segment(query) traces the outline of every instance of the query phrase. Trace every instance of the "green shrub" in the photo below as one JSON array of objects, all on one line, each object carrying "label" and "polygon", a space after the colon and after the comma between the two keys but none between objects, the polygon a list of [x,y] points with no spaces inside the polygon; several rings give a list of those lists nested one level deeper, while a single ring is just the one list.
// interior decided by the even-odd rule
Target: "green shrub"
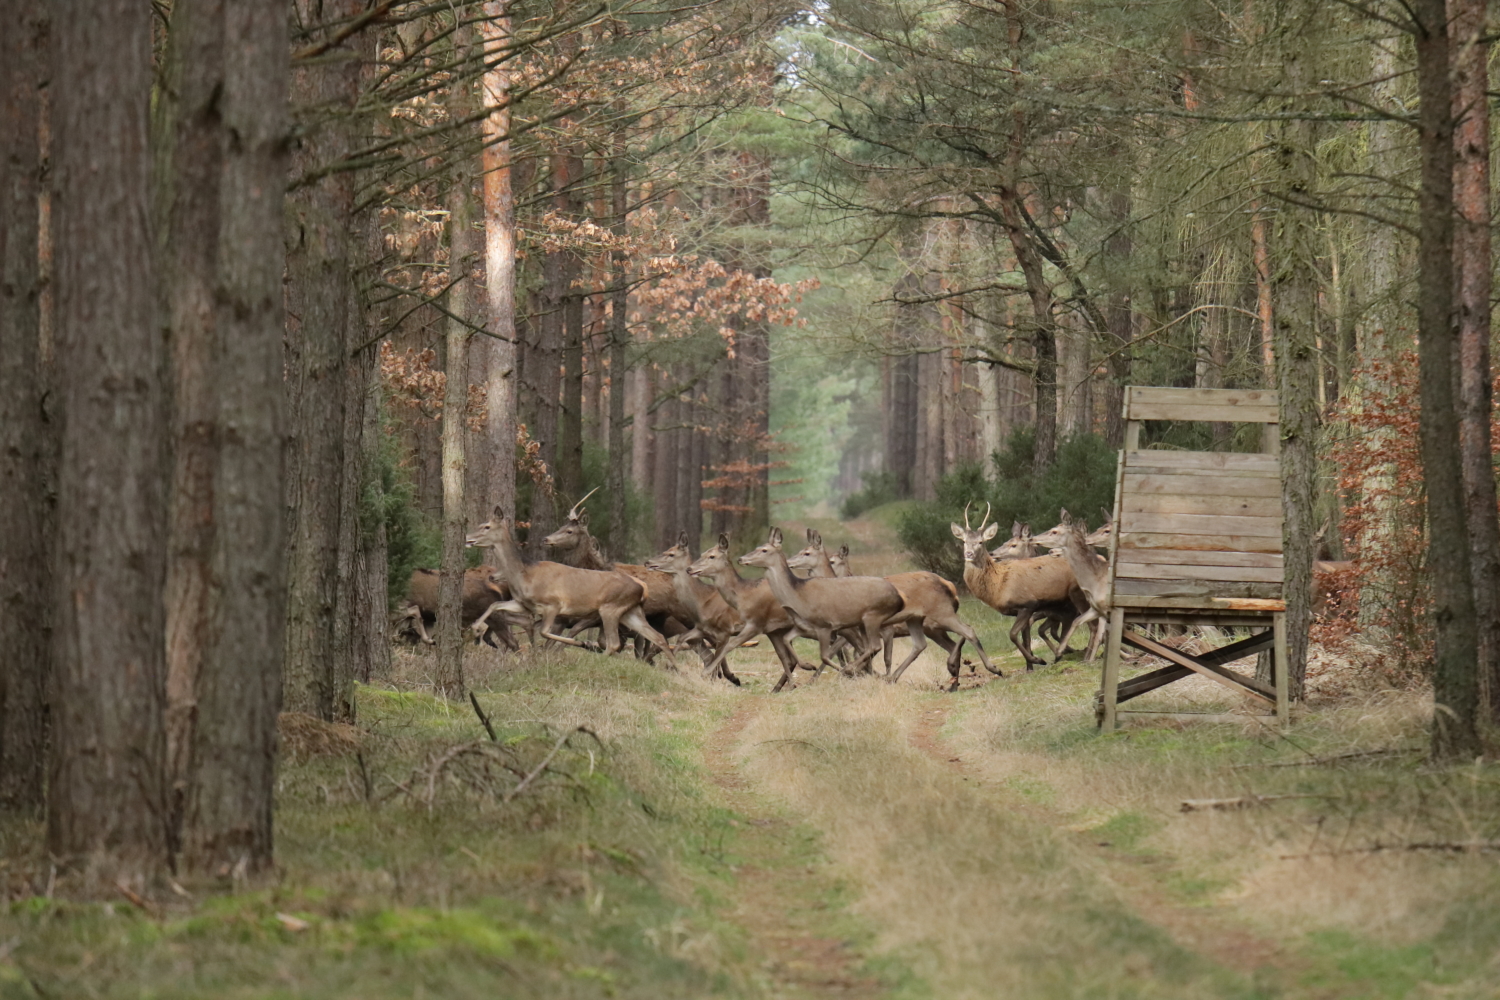
[{"label": "green shrub", "polygon": [[841,517],[846,520],[856,518],[871,509],[898,500],[896,475],[892,472],[883,470],[875,470],[862,473],[863,488],[845,498],[841,506]]},{"label": "green shrub", "polygon": [[1059,446],[1054,463],[1040,479],[1033,475],[1034,431],[1024,427],[1011,435],[1004,448],[990,458],[996,477],[990,480],[977,463],[961,467],[938,482],[935,501],[913,505],[898,521],[898,537],[918,566],[958,582],[962,577],[962,547],[951,534],[950,523],[962,523],[965,504],[970,506],[970,523],[976,526],[990,504],[989,519],[1001,525],[996,543],[1008,536],[1013,520],[1031,524],[1037,533],[1053,526],[1062,507],[1096,526],[1101,520],[1100,508],[1112,509],[1117,456],[1097,434],[1074,435]]},{"label": "green shrub", "polygon": [[414,484],[400,460],[400,447],[396,435],[389,432],[383,419],[377,467],[365,486],[361,514],[361,531],[375,532],[383,525],[386,540],[388,601],[392,609],[404,597],[411,572],[418,567],[438,565],[441,554],[441,530],[416,504]]}]

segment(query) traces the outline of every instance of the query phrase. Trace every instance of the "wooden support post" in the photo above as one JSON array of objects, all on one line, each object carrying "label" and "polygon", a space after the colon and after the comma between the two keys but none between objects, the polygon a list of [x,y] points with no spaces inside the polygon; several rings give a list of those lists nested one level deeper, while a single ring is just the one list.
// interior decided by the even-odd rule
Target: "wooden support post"
[{"label": "wooden support post", "polygon": [[1285,613],[1275,613],[1273,617],[1274,639],[1272,665],[1276,702],[1276,716],[1279,724],[1283,727],[1289,726],[1289,713],[1288,682]]},{"label": "wooden support post", "polygon": [[1102,705],[1101,732],[1108,733],[1115,731],[1117,721],[1117,704],[1121,651],[1121,638],[1124,627],[1124,608],[1114,607],[1110,613],[1106,653],[1101,688]]}]

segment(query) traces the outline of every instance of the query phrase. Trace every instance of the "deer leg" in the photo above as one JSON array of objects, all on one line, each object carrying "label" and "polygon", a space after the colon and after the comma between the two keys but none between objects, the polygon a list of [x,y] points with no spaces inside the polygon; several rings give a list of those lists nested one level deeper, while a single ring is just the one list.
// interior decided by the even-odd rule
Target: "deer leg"
[{"label": "deer leg", "polygon": [[789,684],[795,687],[794,676],[799,664],[798,659],[790,644],[786,632],[780,632],[768,633],[768,637],[781,663],[783,674],[772,689],[772,693],[778,693]]},{"label": "deer leg", "polygon": [[729,637],[720,647],[712,659],[706,666],[704,672],[705,679],[711,678],[719,672],[729,653],[759,633],[758,627],[754,623],[746,622],[739,632]]},{"label": "deer leg", "polygon": [[1027,664],[1027,672],[1032,671],[1037,664],[1046,665],[1045,661],[1035,655],[1031,649],[1029,629],[1033,613],[1031,609],[1022,609],[1017,614],[1009,634],[1010,639]]},{"label": "deer leg", "polygon": [[[982,662],[986,669],[997,676],[1004,676],[1001,670],[992,665],[975,630],[960,619],[955,616],[940,623],[940,627],[949,632],[956,633],[964,640],[972,644],[977,651]],[[961,642],[959,648],[961,654]]]},{"label": "deer leg", "polygon": [[889,680],[893,684],[899,681],[902,674],[921,654],[926,644],[925,630],[923,626],[923,620],[919,617],[908,619],[907,624],[909,638],[911,639],[911,650],[907,657]]},{"label": "deer leg", "polygon": [[[1100,617],[1098,612],[1092,608],[1090,608],[1073,619],[1069,624],[1061,639],[1060,644],[1063,650],[1067,649],[1068,643],[1078,626],[1087,624],[1096,620]],[[1089,629],[1091,634],[1094,629]]]},{"label": "deer leg", "polygon": [[1092,663],[1097,655],[1099,647],[1107,632],[1108,622],[1105,616],[1100,614],[1095,621],[1095,627],[1086,651],[1086,662]]},{"label": "deer leg", "polygon": [[957,642],[953,641],[944,627],[934,624],[930,619],[924,621],[922,630],[926,637],[931,639],[946,652],[946,665],[952,681],[946,690],[952,691],[957,689],[962,664],[961,653],[964,639],[960,638]]},{"label": "deer leg", "polygon": [[645,616],[638,605],[633,605],[619,619],[624,625],[654,645],[665,654],[670,668],[676,670],[675,656],[668,646],[667,641],[664,636],[650,625]]}]

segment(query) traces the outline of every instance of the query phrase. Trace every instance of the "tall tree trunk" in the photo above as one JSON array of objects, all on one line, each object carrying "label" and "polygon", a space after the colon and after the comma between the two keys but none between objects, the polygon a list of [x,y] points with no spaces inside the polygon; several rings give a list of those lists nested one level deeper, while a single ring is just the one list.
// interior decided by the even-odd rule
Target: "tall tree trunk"
[{"label": "tall tree trunk", "polygon": [[1454,250],[1458,297],[1460,447],[1463,470],[1468,540],[1478,629],[1478,665],[1482,717],[1488,725],[1500,724],[1500,529],[1491,443],[1492,377],[1490,352],[1492,264],[1489,162],[1488,65],[1490,46],[1486,32],[1487,3],[1483,0],[1448,0],[1454,69],[1455,165],[1454,196],[1457,213]]},{"label": "tall tree trunk", "polygon": [[[676,476],[679,459],[678,448],[680,436],[677,430],[679,405],[676,392],[659,404],[655,413],[654,428],[654,440],[655,535],[653,542],[656,549],[661,550],[671,545],[676,531]],[[676,373],[669,368],[660,371],[662,387],[657,395],[664,393],[676,385]]]},{"label": "tall tree trunk", "polygon": [[1459,352],[1454,295],[1454,133],[1450,52],[1444,0],[1414,0],[1421,163],[1418,302],[1422,458],[1429,519],[1429,555],[1435,628],[1433,756],[1440,759],[1470,759],[1481,750],[1475,723],[1478,704],[1477,651],[1478,634],[1467,530],[1457,399]]},{"label": "tall tree trunk", "polygon": [[1033,383],[1035,388],[1035,447],[1033,465],[1034,475],[1040,478],[1055,460],[1057,441],[1057,371],[1056,326],[1051,288],[1045,277],[1041,256],[1028,235],[1020,214],[1019,197],[1013,188],[1006,186],[999,193],[1000,211],[1016,260],[1025,280],[1032,309],[1031,340],[1034,351]]},{"label": "tall tree trunk", "polygon": [[[1278,304],[1274,320],[1274,381],[1279,391],[1283,512],[1284,594],[1286,603],[1287,663],[1280,666],[1287,671],[1289,695],[1294,699],[1302,698],[1311,618],[1312,565],[1315,558],[1318,410],[1318,353],[1314,339],[1318,318],[1318,282],[1315,221],[1300,205],[1316,195],[1316,139],[1311,122],[1283,122],[1275,162],[1284,196],[1276,229],[1277,249],[1283,263],[1272,291]],[[1300,39],[1290,39],[1282,57],[1289,84],[1295,93],[1307,76],[1307,54]]]},{"label": "tall tree trunk", "polygon": [[[635,382],[627,376],[628,352],[630,341],[628,322],[628,254],[623,250],[615,250],[611,256],[610,281],[611,287],[608,326],[609,385],[608,390],[608,466],[606,488],[608,495],[609,527],[611,548],[618,558],[625,558],[629,550],[626,477],[628,463],[633,469],[635,448],[627,452],[625,441],[625,413],[627,386],[634,387]],[[616,147],[611,167],[611,202],[612,230],[618,238],[628,233],[627,204],[627,170],[621,142]],[[632,430],[634,436],[642,433],[638,430]]]},{"label": "tall tree trunk", "polygon": [[54,431],[44,408],[45,388],[40,357],[41,313],[39,206],[42,184],[40,139],[41,88],[47,77],[47,8],[19,0],[6,4],[0,22],[8,26],[0,40],[0,496],[0,619],[0,740],[0,808],[33,810],[44,802],[43,767],[46,749],[46,688],[51,672],[50,628],[53,601],[51,485]]},{"label": "tall tree trunk", "polygon": [[149,228],[148,105],[152,81],[151,10],[128,0],[60,2],[52,6],[55,156],[54,210],[57,294],[57,355],[63,416],[59,466],[52,731],[48,789],[47,848],[55,858],[89,861],[90,872],[106,886],[118,880],[138,887],[169,864],[168,804],[164,776],[165,625],[162,607],[167,529],[165,354],[154,301],[155,255]]},{"label": "tall tree trunk", "polygon": [[[558,442],[557,475],[559,491],[569,504],[583,495],[583,385],[584,379],[583,294],[576,286],[581,269],[580,261],[573,252],[562,254],[561,334],[562,391],[558,414]],[[565,218],[577,217],[580,200],[575,192],[564,191],[557,200],[558,211]],[[575,184],[581,181],[582,162],[578,157],[568,155],[566,179]]]},{"label": "tall tree trunk", "polygon": [[1106,242],[1106,250],[1114,273],[1106,304],[1108,339],[1108,359],[1105,404],[1105,437],[1110,448],[1117,449],[1123,446],[1124,432],[1124,390],[1130,379],[1131,360],[1130,347],[1133,334],[1133,322],[1130,290],[1126,284],[1125,275],[1132,249],[1130,230],[1131,200],[1128,188],[1123,186],[1110,196],[1110,215],[1116,228]]},{"label": "tall tree trunk", "polygon": [[265,870],[273,862],[271,814],[285,634],[285,535],[283,519],[283,309],[280,254],[286,168],[287,51],[284,8],[268,0],[232,5],[213,0],[179,0],[173,11],[175,134],[171,147],[167,233],[173,266],[164,295],[173,337],[175,391],[172,541],[167,594],[168,735],[174,787],[181,789],[183,866],[196,871]]},{"label": "tall tree trunk", "polygon": [[[468,386],[467,360],[470,331],[465,321],[470,313],[469,275],[477,248],[473,229],[469,177],[461,164],[450,190],[449,236],[450,284],[446,341],[445,393],[442,420],[443,493],[442,552],[437,625],[437,689],[447,697],[461,697],[464,689],[463,661],[465,624],[462,613],[465,560],[465,445]],[[461,103],[458,117],[467,109]]]},{"label": "tall tree trunk", "polygon": [[[354,178],[350,171],[338,171],[294,186],[288,200],[286,283],[290,452],[288,456],[288,621],[284,683],[284,707],[330,720],[346,714],[347,693],[341,665],[347,663],[351,633],[348,621],[353,553],[346,547],[356,536],[344,519],[353,456],[346,455],[352,420],[360,419],[361,361],[350,357],[358,331],[354,274],[359,253],[353,228]],[[305,177],[352,154],[356,132],[353,110],[359,95],[360,61],[348,59],[298,66],[290,74],[293,107],[308,117],[292,153],[294,177]],[[329,33],[360,15],[361,0],[338,0],[333,4],[297,0],[299,22]]]},{"label": "tall tree trunk", "polygon": [[509,0],[486,0],[481,28],[487,63],[496,62],[481,79],[484,105],[489,112],[483,123],[483,151],[486,283],[489,329],[494,338],[487,338],[486,421],[482,459],[488,471],[484,510],[498,504],[508,515],[515,515],[516,499],[515,461],[517,364],[515,302],[516,227],[509,134],[511,125],[509,67],[500,54],[511,41],[511,23],[508,13]]}]

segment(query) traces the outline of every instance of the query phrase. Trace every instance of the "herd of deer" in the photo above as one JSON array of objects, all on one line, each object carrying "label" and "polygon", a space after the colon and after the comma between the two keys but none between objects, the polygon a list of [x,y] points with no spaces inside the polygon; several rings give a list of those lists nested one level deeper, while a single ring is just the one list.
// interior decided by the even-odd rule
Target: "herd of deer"
[{"label": "herd of deer", "polygon": [[[605,653],[619,652],[621,625],[634,634],[637,653],[650,658],[660,653],[675,666],[674,652],[692,647],[704,662],[705,675],[740,684],[726,662],[731,651],[765,634],[783,666],[775,692],[791,683],[799,666],[817,672],[831,666],[847,675],[871,671],[875,654],[884,652],[885,678],[895,683],[931,639],[946,652],[951,689],[957,688],[964,642],[971,643],[987,670],[999,676],[974,629],[958,617],[958,589],[936,573],[917,571],[876,578],[852,573],[847,545],[829,554],[817,530],[807,530],[807,546],[789,558],[783,551],[781,530],[772,527],[767,542],[737,558],[740,565],[764,569],[762,579],[742,579],[730,554],[727,535],[694,560],[685,530],[676,544],[640,565],[608,563],[588,529],[582,498],[544,543],[561,561],[526,562],[515,539],[512,520],[500,509],[467,540],[468,546],[491,549],[492,562],[465,573],[462,614],[478,640],[518,649],[511,627],[519,624],[535,644],[539,623],[541,640],[583,646],[577,635],[599,627]],[[1107,615],[1107,563],[1094,547],[1108,543],[1110,523],[1092,534],[1064,511],[1062,524],[1034,537],[1026,525],[1014,524],[1011,539],[990,552],[985,546],[999,531],[986,514],[979,527],[971,529],[966,508],[963,526],[951,525],[964,550],[964,583],[975,596],[1015,621],[1009,636],[1031,669],[1044,661],[1031,650],[1030,623],[1057,657],[1077,627],[1093,624],[1087,659],[1095,657]],[[417,570],[397,619],[431,644],[425,625],[436,617],[438,572]],[[818,640],[818,663],[800,663],[791,644],[798,637]],[[901,635],[910,639],[910,652],[893,671],[892,643]],[[1057,550],[1038,557],[1038,548]]]}]

